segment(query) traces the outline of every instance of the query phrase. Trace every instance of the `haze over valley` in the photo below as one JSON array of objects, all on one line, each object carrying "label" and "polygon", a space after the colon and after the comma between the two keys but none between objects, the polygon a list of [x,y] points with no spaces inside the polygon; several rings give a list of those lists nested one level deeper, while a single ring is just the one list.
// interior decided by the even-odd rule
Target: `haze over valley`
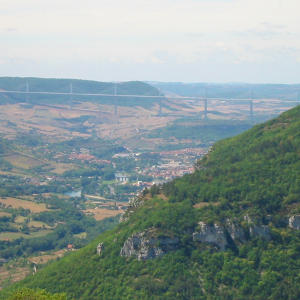
[{"label": "haze over valley", "polygon": [[0,16],[0,300],[133,300],[300,300],[300,26],[299,0],[155,0],[99,1],[43,0],[1,0]]}]

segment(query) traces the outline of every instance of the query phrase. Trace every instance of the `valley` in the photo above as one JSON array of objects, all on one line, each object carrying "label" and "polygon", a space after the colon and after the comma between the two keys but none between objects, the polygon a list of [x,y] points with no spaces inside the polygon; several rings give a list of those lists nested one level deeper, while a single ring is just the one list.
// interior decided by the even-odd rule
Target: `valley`
[{"label": "valley", "polygon": [[[238,134],[250,128],[255,124],[271,118],[288,109],[292,103],[255,102],[255,113],[253,121],[249,117],[249,105],[244,103],[209,101],[208,119],[205,119],[203,101],[174,99],[170,96],[162,104],[156,100],[130,99],[97,99],[56,96],[52,98],[40,98],[36,95],[23,98],[19,95],[14,97],[1,94],[0,117],[0,237],[1,289],[33,272],[34,266],[40,269],[50,261],[68,254],[85,246],[102,232],[115,227],[124,213],[145,190],[170,181],[195,171],[195,163],[207,154],[216,141]],[[120,84],[119,90],[132,94],[137,93],[158,95],[158,90],[143,83],[135,82]],[[30,79],[32,85],[39,89],[46,88],[60,89],[68,83],[63,80]],[[87,90],[110,91],[112,84],[108,83],[87,82],[76,82],[83,92]],[[0,88],[8,86],[9,79],[0,79]],[[206,207],[205,200],[194,207]],[[20,86],[24,85],[24,79],[18,79]]]}]

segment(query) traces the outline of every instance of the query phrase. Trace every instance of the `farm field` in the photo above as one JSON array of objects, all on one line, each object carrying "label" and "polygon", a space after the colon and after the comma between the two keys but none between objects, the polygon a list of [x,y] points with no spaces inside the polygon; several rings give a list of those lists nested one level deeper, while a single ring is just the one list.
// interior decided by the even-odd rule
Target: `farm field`
[{"label": "farm field", "polygon": [[23,200],[18,198],[8,197],[4,197],[6,198],[1,197],[0,199],[0,203],[1,203],[6,207],[11,207],[16,209],[21,208],[30,210],[33,213],[38,213],[46,211],[48,211],[50,210],[46,208],[46,204],[42,203],[36,203],[31,201]]},{"label": "farm field", "polygon": [[93,208],[95,209],[90,209],[84,210],[84,213],[91,216],[96,220],[98,221],[103,220],[107,218],[116,216],[125,212],[122,210],[115,210],[100,208]]},{"label": "farm field", "polygon": [[69,252],[67,249],[63,249],[57,251],[41,253],[39,256],[34,256],[27,258],[23,258],[15,260],[11,262],[6,263],[0,266],[0,291],[4,287],[14,282],[20,281],[33,272],[33,264],[35,264],[38,268],[43,265],[51,261],[62,257]]},{"label": "farm field", "polygon": [[45,264],[52,260],[63,257],[68,251],[67,249],[63,249],[61,250],[48,253],[41,253],[41,255],[32,257],[29,257],[28,260],[31,263],[35,263],[33,264],[40,265]]},{"label": "farm field", "polygon": [[0,266],[0,290],[4,287],[14,282],[15,282],[19,281],[23,279],[32,272],[32,271],[29,265],[24,264],[24,261],[22,264],[18,263],[15,263],[17,266],[11,264],[7,264],[4,266]]},{"label": "farm field", "polygon": [[0,218],[3,217],[10,217],[11,215],[12,214],[2,211],[0,211]]},{"label": "farm field", "polygon": [[31,169],[35,167],[40,166],[44,164],[45,163],[41,161],[33,158],[31,157],[15,153],[17,154],[12,154],[4,157],[4,159],[13,165],[14,167],[24,169]]},{"label": "farm field", "polygon": [[56,173],[54,174],[60,175],[67,171],[69,171],[74,169],[77,167],[73,164],[69,163],[57,163],[53,162],[52,164],[51,162],[51,169],[51,173]]},{"label": "farm field", "polygon": [[4,232],[0,233],[0,241],[11,241],[22,237],[23,238],[27,239],[39,237],[42,237],[50,233],[52,231],[50,230],[40,230],[40,231],[29,233],[31,234],[26,234],[19,232]]}]

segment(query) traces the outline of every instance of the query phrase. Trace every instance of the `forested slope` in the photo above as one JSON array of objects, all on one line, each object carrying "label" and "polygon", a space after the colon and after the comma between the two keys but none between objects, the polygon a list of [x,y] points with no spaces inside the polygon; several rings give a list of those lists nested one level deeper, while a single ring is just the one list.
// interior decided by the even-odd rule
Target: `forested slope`
[{"label": "forested slope", "polygon": [[[254,128],[236,137],[218,142],[204,159],[198,162],[196,173],[177,179],[161,187],[155,186],[140,198],[134,201],[118,227],[101,235],[90,245],[52,264],[13,287],[45,288],[50,292],[66,292],[68,297],[78,299],[272,299],[299,299],[300,295],[300,148],[300,106],[277,118]],[[4,291],[0,294],[4,300],[12,289]]]}]

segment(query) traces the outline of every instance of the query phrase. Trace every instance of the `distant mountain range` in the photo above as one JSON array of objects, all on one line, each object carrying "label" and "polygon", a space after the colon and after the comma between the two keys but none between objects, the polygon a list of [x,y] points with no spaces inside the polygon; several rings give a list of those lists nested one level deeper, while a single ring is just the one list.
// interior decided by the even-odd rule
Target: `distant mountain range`
[{"label": "distant mountain range", "polygon": [[157,88],[166,94],[174,94],[184,96],[216,97],[233,98],[233,99],[238,98],[264,98],[268,99],[270,98],[292,100],[300,100],[300,84],[259,84],[237,83],[195,83],[169,82],[147,82]]},{"label": "distant mountain range", "polygon": [[[72,79],[32,78],[34,77],[0,77],[0,90],[24,91],[39,92],[75,93],[106,94],[133,95],[151,95],[155,96],[159,95],[159,91],[154,87],[146,83],[140,81],[118,82],[102,82],[86,80]],[[149,106],[149,104],[159,101],[159,99],[120,98],[116,97],[79,96],[63,95],[42,95],[6,94],[0,93],[0,103],[9,103],[26,102],[35,104],[39,103],[56,104],[60,103],[65,104],[71,103],[75,101],[89,101],[98,102],[104,104],[115,104],[129,106],[135,105],[144,106]]]}]

